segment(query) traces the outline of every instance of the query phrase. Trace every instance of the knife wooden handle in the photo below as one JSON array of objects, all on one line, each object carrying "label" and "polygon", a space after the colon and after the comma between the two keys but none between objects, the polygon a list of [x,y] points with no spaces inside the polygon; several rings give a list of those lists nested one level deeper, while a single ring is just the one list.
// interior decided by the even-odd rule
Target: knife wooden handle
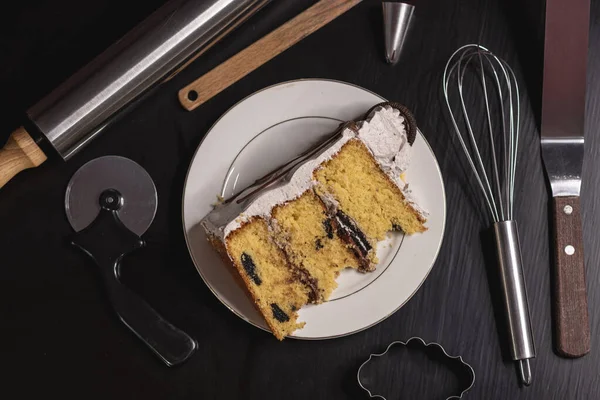
[{"label": "knife wooden handle", "polygon": [[297,16],[232,57],[212,70],[180,90],[178,96],[180,102],[185,109],[191,111],[275,57],[361,2],[363,0],[321,0]]},{"label": "knife wooden handle", "polygon": [[554,305],[556,340],[556,350],[561,356],[574,358],[583,356],[590,351],[590,330],[589,323],[584,260],[582,226],[579,197],[555,197],[553,204],[555,263],[555,288]]},{"label": "knife wooden handle", "polygon": [[42,151],[24,128],[20,127],[12,133],[5,145],[0,151],[0,189],[18,173],[26,169],[36,167],[43,163],[47,158],[43,151]]}]

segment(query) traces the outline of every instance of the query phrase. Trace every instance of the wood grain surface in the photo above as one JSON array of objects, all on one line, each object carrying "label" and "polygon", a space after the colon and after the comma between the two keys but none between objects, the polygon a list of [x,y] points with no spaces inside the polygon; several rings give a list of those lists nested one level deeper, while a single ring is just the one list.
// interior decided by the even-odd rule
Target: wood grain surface
[{"label": "wood grain surface", "polygon": [[[394,67],[385,63],[381,3],[377,0],[366,0],[233,85],[193,112],[183,110],[177,98],[178,90],[314,4],[314,0],[275,1],[167,83],[68,162],[48,163],[20,174],[0,191],[0,245],[3,255],[0,282],[0,339],[3,364],[0,397],[8,399],[36,399],[58,394],[63,399],[220,399],[336,399],[369,399],[356,383],[357,368],[371,353],[383,351],[390,342],[418,336],[441,343],[450,354],[460,355],[475,368],[476,383],[463,399],[506,400],[594,400],[600,398],[600,347],[596,341],[600,332],[600,134],[600,1],[592,1],[585,150],[581,208],[592,351],[583,357],[569,360],[554,353],[552,316],[553,260],[550,202],[540,154],[538,125],[542,70],[544,5],[543,0],[418,0],[401,60]],[[437,158],[445,182],[448,216],[443,244],[433,271],[412,299],[384,322],[352,336],[324,341],[274,340],[272,336],[248,324],[226,309],[203,283],[188,255],[181,224],[181,198],[186,172],[194,152],[211,125],[236,102],[259,89],[282,81],[312,77],[336,79],[360,85],[386,98],[409,105]],[[526,388],[518,386],[515,366],[508,354],[497,276],[493,235],[459,147],[450,130],[441,91],[442,71],[449,55],[463,44],[479,42],[505,59],[514,68],[521,87],[522,120],[515,203],[537,355],[532,361],[533,384]],[[122,279],[175,325],[192,335],[199,343],[198,353],[178,369],[166,369],[114,316],[93,266],[67,240],[73,232],[64,214],[65,187],[74,172],[88,160],[108,154],[123,155],[141,164],[155,180],[159,198],[158,214],[146,234],[147,247],[123,260]],[[20,113],[165,1],[127,2],[112,0],[24,0],[5,4],[0,17],[0,94],[7,100],[0,121],[0,132],[11,132],[21,125]],[[390,364],[386,388],[399,391],[403,399],[440,399],[455,386],[454,373],[429,358],[399,350],[401,361]],[[485,134],[483,114],[474,120],[479,133]],[[480,102],[469,89],[465,93],[469,102]]]},{"label": "wood grain surface", "polygon": [[557,197],[553,199],[552,211],[553,217],[555,276],[554,313],[556,328],[556,346],[560,354],[569,357],[582,357],[590,351],[590,336],[585,272],[580,201],[579,197]]},{"label": "wood grain surface", "polygon": [[179,99],[183,107],[191,111],[198,107],[230,86],[284,51],[360,3],[363,0],[322,0],[320,1],[226,61],[206,74],[195,80],[179,91]]},{"label": "wood grain surface", "polygon": [[0,149],[0,189],[17,174],[23,170],[36,167],[43,163],[47,158],[43,151],[37,145],[26,130],[22,126],[13,132],[5,143],[4,147]]}]

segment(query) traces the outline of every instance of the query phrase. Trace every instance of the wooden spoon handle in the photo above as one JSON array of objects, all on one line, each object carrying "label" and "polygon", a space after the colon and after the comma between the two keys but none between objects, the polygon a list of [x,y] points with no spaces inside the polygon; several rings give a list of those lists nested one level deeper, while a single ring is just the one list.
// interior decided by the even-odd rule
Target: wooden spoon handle
[{"label": "wooden spoon handle", "polygon": [[179,91],[179,101],[186,110],[191,111],[275,57],[361,2],[363,0],[321,0],[297,16],[232,57],[209,72],[202,76]]},{"label": "wooden spoon handle", "polygon": [[43,163],[47,158],[43,151],[42,151],[24,128],[20,127],[12,133],[5,145],[0,151],[0,189],[18,173],[26,169],[36,167]]},{"label": "wooden spoon handle", "polygon": [[579,197],[555,197],[553,205],[555,260],[555,284],[554,303],[556,339],[556,349],[559,354],[565,357],[580,357],[590,352],[590,334],[584,261],[582,226]]}]

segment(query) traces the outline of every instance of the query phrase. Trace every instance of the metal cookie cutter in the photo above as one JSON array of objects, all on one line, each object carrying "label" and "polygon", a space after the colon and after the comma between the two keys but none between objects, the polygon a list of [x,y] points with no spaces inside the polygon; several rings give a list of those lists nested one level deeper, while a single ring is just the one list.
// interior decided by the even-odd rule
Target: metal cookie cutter
[{"label": "metal cookie cutter", "polygon": [[463,360],[461,356],[450,356],[440,344],[435,342],[427,343],[420,337],[412,337],[405,342],[399,341],[395,341],[388,345],[388,346],[384,352],[379,354],[375,353],[370,355],[368,359],[359,367],[357,374],[357,379],[359,386],[369,394],[370,398],[376,398],[386,400],[384,396],[377,394],[373,394],[373,392],[365,386],[361,380],[361,372],[364,367],[371,362],[372,359],[376,357],[378,358],[386,355],[392,347],[397,346],[395,345],[407,346],[413,342],[424,349],[431,348],[438,350],[445,358],[459,361],[463,368],[468,371],[470,378],[470,382],[468,386],[461,391],[459,395],[452,395],[445,400],[461,399],[465,393],[469,391],[473,386],[475,382],[475,373],[472,367]]}]

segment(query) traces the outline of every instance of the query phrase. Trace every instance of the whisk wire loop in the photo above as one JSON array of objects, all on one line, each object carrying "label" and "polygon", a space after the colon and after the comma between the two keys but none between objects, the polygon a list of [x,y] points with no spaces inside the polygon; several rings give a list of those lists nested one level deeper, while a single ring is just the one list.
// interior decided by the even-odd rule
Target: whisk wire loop
[{"label": "whisk wire loop", "polygon": [[[514,192],[517,152],[519,143],[520,95],[515,75],[509,65],[481,45],[468,44],[455,51],[446,64],[443,77],[443,91],[454,130],[482,193],[492,219],[495,222],[513,219]],[[477,141],[472,119],[467,106],[465,88],[465,77],[472,71],[476,72],[476,76],[480,82],[486,116],[485,120],[491,159],[491,167],[486,168],[482,147]],[[450,104],[450,90],[455,86],[451,84],[453,75],[456,75],[456,86],[460,101],[460,107],[466,132],[461,129]],[[495,91],[499,107],[500,125],[495,127],[494,119],[497,115],[491,100],[493,91]],[[501,148],[497,148],[496,136],[502,135]]]}]

